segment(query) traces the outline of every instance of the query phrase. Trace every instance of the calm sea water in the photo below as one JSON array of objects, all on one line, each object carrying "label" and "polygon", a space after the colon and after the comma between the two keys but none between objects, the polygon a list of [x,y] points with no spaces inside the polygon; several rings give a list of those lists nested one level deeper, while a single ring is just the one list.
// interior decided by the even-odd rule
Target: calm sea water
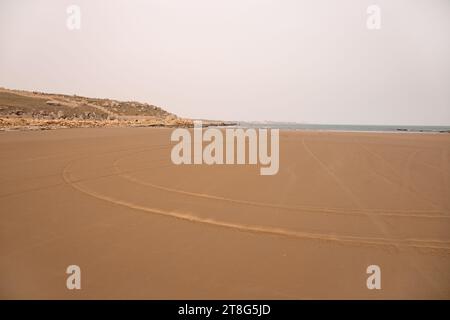
[{"label": "calm sea water", "polygon": [[359,131],[382,132],[446,132],[450,133],[450,126],[415,126],[393,125],[345,125],[323,124],[312,124],[290,123],[278,123],[238,122],[237,127],[246,128],[271,128],[283,130],[307,130],[330,131]]}]

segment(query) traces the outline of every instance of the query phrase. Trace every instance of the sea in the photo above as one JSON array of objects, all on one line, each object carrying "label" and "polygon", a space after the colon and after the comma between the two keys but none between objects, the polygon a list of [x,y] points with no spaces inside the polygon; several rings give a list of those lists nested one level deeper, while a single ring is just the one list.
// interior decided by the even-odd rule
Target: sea
[{"label": "sea", "polygon": [[331,131],[346,131],[369,132],[406,132],[439,133],[450,133],[450,126],[430,126],[408,125],[362,125],[350,124],[346,125],[342,124],[308,124],[302,123],[280,122],[238,122],[235,127],[244,128],[265,128],[285,130],[298,130]]}]

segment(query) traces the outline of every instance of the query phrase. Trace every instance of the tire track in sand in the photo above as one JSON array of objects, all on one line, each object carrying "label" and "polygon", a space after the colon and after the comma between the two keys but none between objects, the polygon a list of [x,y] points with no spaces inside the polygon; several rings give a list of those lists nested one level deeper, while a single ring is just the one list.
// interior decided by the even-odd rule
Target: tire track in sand
[{"label": "tire track in sand", "polygon": [[[138,179],[128,173],[140,172],[140,170],[126,171],[120,169],[118,162],[129,156],[128,155],[122,158],[118,158],[113,165],[118,175],[130,181],[163,191],[180,194],[188,196],[213,200],[259,207],[278,209],[282,210],[297,211],[303,213],[308,213],[317,212],[325,214],[334,214],[354,216],[365,214],[379,216],[386,216],[422,218],[450,218],[450,215],[440,211],[402,210],[383,210],[369,209],[365,210],[350,208],[352,209],[323,207],[305,206],[293,206],[252,201],[248,200],[237,199],[215,195],[188,191],[160,185]],[[142,169],[142,170],[155,169],[155,167],[148,166]]]},{"label": "tire track in sand", "polygon": [[352,245],[360,245],[382,247],[409,247],[427,250],[432,253],[442,251],[446,254],[450,254],[450,242],[435,240],[401,239],[394,239],[350,236],[311,233],[291,230],[267,226],[253,225],[247,225],[229,222],[208,218],[204,218],[191,214],[174,211],[169,211],[148,207],[112,197],[90,190],[82,186],[80,182],[76,182],[71,178],[70,169],[72,162],[63,169],[62,176],[66,183],[78,191],[94,198],[131,209],[144,212],[173,218],[184,221],[239,231],[256,234],[261,234],[291,238],[297,239],[321,241]]},{"label": "tire track in sand", "polygon": [[[355,141],[360,147],[370,154],[379,159],[389,168],[390,168],[397,178],[401,179],[401,186],[405,192],[407,191],[415,195],[424,200],[433,206],[436,210],[442,212],[441,210],[435,208],[440,208],[435,202],[431,200],[413,186],[410,184],[405,184],[405,179],[409,179],[410,173],[410,169],[411,163],[413,159],[419,152],[419,150],[417,150],[408,156],[407,163],[405,171],[407,171],[403,177],[397,173],[394,167],[383,157],[357,141]],[[397,185],[392,179],[387,176],[380,173],[374,170],[377,174],[385,178],[385,180],[390,181],[392,184]]]}]

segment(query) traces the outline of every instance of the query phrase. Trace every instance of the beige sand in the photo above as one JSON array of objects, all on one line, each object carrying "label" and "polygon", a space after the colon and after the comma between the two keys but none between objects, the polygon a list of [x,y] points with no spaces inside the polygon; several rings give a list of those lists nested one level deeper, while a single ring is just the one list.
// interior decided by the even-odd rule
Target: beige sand
[{"label": "beige sand", "polygon": [[[415,134],[282,132],[280,139],[280,172],[274,176],[260,176],[258,166],[174,166],[170,161],[169,129],[135,128],[98,128],[29,132],[4,132],[0,134],[0,298],[177,298],[252,298],[287,299],[310,298],[443,298],[450,299],[450,134]],[[80,265],[82,274],[82,290],[66,290],[66,267],[72,264]],[[382,273],[382,290],[368,290],[366,268],[373,264],[380,265]]]}]

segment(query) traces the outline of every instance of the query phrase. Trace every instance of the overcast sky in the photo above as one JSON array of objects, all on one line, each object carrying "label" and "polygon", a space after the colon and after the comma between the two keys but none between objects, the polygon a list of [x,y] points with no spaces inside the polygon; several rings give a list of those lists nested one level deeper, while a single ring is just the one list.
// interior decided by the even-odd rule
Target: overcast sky
[{"label": "overcast sky", "polygon": [[[73,94],[147,102],[158,105],[180,116],[211,119],[292,121],[315,123],[395,124],[450,125],[450,0],[444,0],[220,0],[156,0],[148,1],[126,0],[121,1],[105,0],[0,0],[0,86],[9,88]],[[73,3],[81,8],[81,30],[69,30],[66,25],[67,7]],[[366,25],[368,5],[377,4],[381,10],[381,30],[369,30]]]}]

